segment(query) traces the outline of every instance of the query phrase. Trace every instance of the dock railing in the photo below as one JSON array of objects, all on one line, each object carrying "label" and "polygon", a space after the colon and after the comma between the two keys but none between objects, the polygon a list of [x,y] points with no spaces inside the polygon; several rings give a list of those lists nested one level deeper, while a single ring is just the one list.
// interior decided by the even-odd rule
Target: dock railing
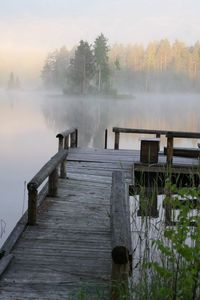
[{"label": "dock railing", "polygon": [[44,181],[48,178],[48,196],[54,197],[57,195],[58,181],[58,168],[60,164],[60,178],[66,178],[65,163],[66,158],[68,153],[67,149],[70,147],[77,147],[78,143],[78,130],[75,128],[73,128],[57,134],[58,142],[58,151],[40,170],[27,185],[28,191],[28,225],[35,225],[37,220],[37,209],[38,189]]},{"label": "dock railing", "polygon": [[170,165],[173,163],[173,156],[174,138],[194,139],[200,139],[200,133],[198,132],[189,132],[179,131],[159,130],[139,129],[127,128],[113,127],[113,131],[115,135],[114,144],[114,149],[118,150],[119,149],[120,137],[120,133],[143,134],[153,135],[157,137],[155,138],[160,138],[163,134],[167,139],[167,164]]},{"label": "dock railing", "polygon": [[173,160],[173,152],[174,142],[174,138],[178,138],[195,139],[200,139],[200,133],[198,132],[189,132],[173,131],[169,131],[166,133],[167,141],[167,162],[168,164],[172,164]]},{"label": "dock railing", "polygon": [[[35,225],[37,220],[37,209],[45,198],[47,194],[48,195],[53,197],[56,196],[57,191],[58,175],[58,167],[61,163],[60,176],[62,178],[66,178],[65,167],[65,160],[67,156],[68,151],[66,150],[70,147],[77,147],[78,141],[78,131],[76,128],[72,128],[56,135],[59,140],[59,150],[41,169],[33,178],[27,185],[28,191],[28,209],[23,215],[20,219],[15,226],[7,239],[2,246],[0,250],[0,278],[3,273],[12,259],[14,255],[10,253],[12,249],[25,229],[27,225]],[[43,187],[39,193],[38,189],[48,176],[48,182],[43,186]]]}]

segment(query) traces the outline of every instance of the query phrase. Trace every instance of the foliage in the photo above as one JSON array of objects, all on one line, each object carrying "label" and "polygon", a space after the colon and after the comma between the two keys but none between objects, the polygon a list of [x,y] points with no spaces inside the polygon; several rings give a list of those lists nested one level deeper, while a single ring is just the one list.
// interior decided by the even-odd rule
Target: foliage
[{"label": "foliage", "polygon": [[72,59],[71,59],[69,68],[68,72],[69,86],[70,90],[74,93],[85,94],[87,93],[90,85],[90,82],[94,75],[95,71],[94,60],[94,56],[91,48],[91,44],[90,46],[87,41],[85,41],[81,40],[75,52],[74,58]]},{"label": "foliage", "polygon": [[8,90],[20,89],[20,82],[18,77],[15,77],[14,73],[12,71],[9,78],[7,89],[8,87]]},{"label": "foliage", "polygon": [[121,72],[114,72],[114,80],[116,85],[124,89],[143,91],[191,91],[200,91],[200,43],[196,42],[193,46],[188,46],[184,43],[177,40],[172,44],[166,39],[163,40],[151,42],[145,47],[143,45],[133,44],[127,46],[120,44],[116,44],[110,49],[109,56],[110,63],[114,64],[117,58],[119,60]]},{"label": "foliage", "polygon": [[70,55],[68,50],[64,47],[63,47],[58,50],[56,50],[48,54],[42,70],[42,74],[41,74],[44,86],[49,88],[50,87],[56,87],[63,88],[65,85],[66,78],[68,66],[69,66],[69,59]]},{"label": "foliage", "polygon": [[[200,216],[199,212],[200,204],[200,190],[193,188],[183,188],[179,190],[174,186],[170,186],[172,192],[177,194],[175,197],[167,197],[164,205],[170,205],[172,213],[172,221],[176,220],[176,224],[172,223],[171,226],[166,226],[159,238],[154,240],[151,247],[151,254],[153,250],[157,254],[155,255],[144,256],[144,257],[141,263],[140,275],[140,282],[134,283],[132,293],[134,294],[133,299],[143,300],[144,299],[177,300],[200,299]],[[196,203],[195,214],[191,212],[191,203]],[[173,212],[178,209],[179,211],[178,218]]]},{"label": "foliage", "polygon": [[[156,92],[191,91],[200,92],[200,43],[196,42],[194,45],[188,46],[177,39],[171,44],[167,39],[151,42],[145,47],[143,45],[133,44],[126,45],[120,44],[116,44],[110,47],[107,40],[102,33],[95,40],[93,46],[89,45],[87,41],[81,41],[76,49],[74,54],[74,49],[70,52],[64,47],[49,53],[43,67],[42,76],[44,86],[48,87],[50,86],[74,90],[78,81],[78,92],[90,93],[105,92],[110,94],[110,89],[118,89],[129,91]],[[87,56],[87,68],[92,73],[84,75],[84,56]],[[83,53],[86,50],[87,55]]]},{"label": "foliage", "polygon": [[96,76],[97,74],[96,81],[96,85],[98,89],[98,92],[107,91],[109,90],[110,86],[110,80],[109,82],[110,73],[108,59],[109,46],[108,45],[107,40],[103,34],[101,34],[101,35],[97,37],[94,43],[94,55],[96,67]]}]

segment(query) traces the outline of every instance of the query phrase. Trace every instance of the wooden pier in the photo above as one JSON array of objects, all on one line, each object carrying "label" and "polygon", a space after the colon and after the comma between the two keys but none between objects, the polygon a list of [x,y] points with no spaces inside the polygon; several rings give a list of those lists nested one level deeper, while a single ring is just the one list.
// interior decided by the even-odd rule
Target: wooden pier
[{"label": "wooden pier", "polygon": [[[29,201],[28,210],[19,221],[1,249],[0,270],[0,299],[26,300],[31,299],[44,300],[75,299],[117,299],[117,294],[114,288],[113,282],[122,282],[126,284],[131,271],[131,254],[132,256],[130,227],[129,194],[129,186],[135,186],[135,180],[136,172],[148,172],[152,168],[156,174],[161,168],[166,170],[168,163],[172,161],[172,151],[168,149],[169,157],[159,152],[158,163],[152,165],[140,163],[140,151],[132,150],[119,150],[119,133],[123,130],[114,128],[115,136],[115,149],[88,149],[78,148],[78,129],[71,129],[57,135],[59,142],[58,152],[36,175],[28,184]],[[185,168],[187,174],[189,169],[197,170],[198,158],[191,158],[175,157],[173,161],[173,168],[178,168],[181,174]],[[167,138],[172,138],[172,133],[154,131],[150,134],[165,134]],[[105,144],[107,148],[107,130]],[[167,142],[168,147],[174,143]],[[39,192],[39,186],[44,187]],[[85,298],[80,297],[86,294]],[[48,181],[45,185],[46,178]]]}]

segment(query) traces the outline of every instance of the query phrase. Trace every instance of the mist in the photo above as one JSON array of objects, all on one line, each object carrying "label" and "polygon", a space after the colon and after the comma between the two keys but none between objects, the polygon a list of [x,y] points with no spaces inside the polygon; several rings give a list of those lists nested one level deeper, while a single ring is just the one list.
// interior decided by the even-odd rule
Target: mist
[{"label": "mist", "polygon": [[[0,156],[1,170],[0,179],[1,201],[1,210],[0,219],[3,219],[6,224],[6,231],[0,242],[3,242],[16,222],[22,214],[23,202],[25,201],[24,209],[26,209],[27,199],[23,199],[24,191],[24,182],[28,182],[42,166],[57,150],[57,143],[56,134],[70,127],[77,127],[79,132],[79,139],[78,143],[80,147],[104,148],[104,132],[107,127],[108,131],[108,147],[113,149],[114,145],[114,136],[112,132],[112,127],[117,126],[121,127],[193,131],[200,131],[200,122],[198,114],[200,107],[199,97],[198,94],[160,94],[136,93],[128,98],[122,99],[117,99],[112,97],[94,96],[73,96],[65,95],[61,92],[57,93],[48,90],[41,92],[37,91],[33,92],[25,90],[15,91],[0,90],[0,116],[1,124],[0,129],[1,147]],[[139,149],[141,136],[121,134],[120,143],[120,148],[125,149]],[[176,140],[175,145],[181,145],[185,146],[196,147],[197,140]],[[161,147],[167,144],[164,138],[161,142]]]}]

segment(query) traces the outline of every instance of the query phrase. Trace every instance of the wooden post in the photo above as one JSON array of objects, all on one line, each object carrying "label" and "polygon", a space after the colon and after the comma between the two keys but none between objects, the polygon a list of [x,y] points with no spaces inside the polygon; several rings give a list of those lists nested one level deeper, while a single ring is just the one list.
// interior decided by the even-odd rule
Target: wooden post
[{"label": "wooden post", "polygon": [[58,142],[58,150],[59,152],[62,148],[63,150],[63,138],[64,137],[60,136]]},{"label": "wooden post", "polygon": [[167,139],[167,163],[169,166],[172,165],[173,161],[173,136],[168,136]]},{"label": "wooden post", "polygon": [[119,134],[119,132],[115,132],[115,138],[114,149],[117,150],[119,149],[120,132]]},{"label": "wooden post", "polygon": [[128,279],[130,271],[129,262],[126,264],[117,264],[113,262],[112,263],[112,286],[111,299],[114,300],[119,300],[123,298],[125,300],[129,300],[130,298],[128,284]]},{"label": "wooden post", "polygon": [[[156,138],[160,139],[161,135],[162,134],[158,133],[156,134]],[[160,151],[160,144],[159,142],[158,151]]]},{"label": "wooden post", "polygon": [[48,195],[53,197],[57,195],[58,179],[58,175],[57,168],[55,168],[49,176],[48,191]]},{"label": "wooden post", "polygon": [[69,147],[69,135],[67,135],[64,140],[64,149],[68,149]]},{"label": "wooden post", "polygon": [[78,129],[75,129],[75,141],[76,139],[75,146],[77,149],[78,145]]},{"label": "wooden post", "polygon": [[60,178],[65,179],[67,175],[66,175],[65,160],[63,160],[60,167]]},{"label": "wooden post", "polygon": [[34,184],[30,183],[32,184],[28,184],[27,189],[28,187],[28,225],[36,225],[36,221],[37,215],[36,217],[37,211],[37,194],[38,196],[37,188]]},{"label": "wooden post", "polygon": [[[60,177],[63,179],[65,179],[67,176],[66,172],[65,159],[61,162],[60,169]],[[64,149],[68,149],[69,147],[69,135],[67,135],[64,139]]]},{"label": "wooden post", "polygon": [[[131,235],[130,220],[130,214],[129,199],[127,191],[125,185],[125,180],[124,173],[120,171],[114,171],[112,175],[111,203],[111,224],[112,246],[112,299],[118,300],[121,299],[122,293],[123,292],[124,299],[128,299],[128,278],[132,269],[130,267],[132,259]],[[124,296],[127,295],[127,298]]]},{"label": "wooden post", "polygon": [[76,146],[76,132],[74,132],[70,134],[71,139],[70,140],[70,146],[71,148],[75,148]]},{"label": "wooden post", "polygon": [[107,149],[107,137],[108,131],[109,130],[105,129],[105,147],[103,148]]}]

